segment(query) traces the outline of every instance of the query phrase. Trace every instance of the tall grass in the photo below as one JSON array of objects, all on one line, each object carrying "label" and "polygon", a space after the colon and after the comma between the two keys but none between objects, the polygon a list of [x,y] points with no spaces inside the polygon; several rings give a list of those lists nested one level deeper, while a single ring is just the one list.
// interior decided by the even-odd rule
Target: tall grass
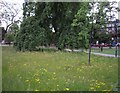
[{"label": "tall grass", "polygon": [[2,68],[3,73],[2,78],[2,83],[3,91],[101,91],[112,90],[116,85],[116,84],[118,77],[117,72],[118,74],[118,63],[116,58],[103,57],[92,55],[91,62],[91,66],[88,66],[87,63],[88,59],[88,55],[84,53],[74,53],[55,51],[57,52],[17,52],[11,47],[3,47],[3,51],[2,60],[3,63]]}]

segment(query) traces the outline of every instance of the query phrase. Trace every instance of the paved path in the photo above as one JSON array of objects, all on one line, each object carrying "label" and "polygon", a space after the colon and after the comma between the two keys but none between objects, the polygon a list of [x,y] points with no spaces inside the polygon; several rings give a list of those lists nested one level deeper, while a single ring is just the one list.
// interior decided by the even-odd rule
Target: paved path
[{"label": "paved path", "polygon": [[[91,54],[102,56],[111,57],[117,57],[114,55],[110,54],[106,54],[94,52],[91,52]],[[79,49],[79,50],[74,49],[73,51],[76,52],[81,52],[83,51]],[[65,49],[65,51],[71,52],[73,50],[69,49]],[[88,51],[84,51],[86,53],[90,53]],[[119,57],[120,57],[120,56],[116,56]]]},{"label": "paved path", "polygon": [[[109,54],[105,54],[101,53],[91,52],[91,54],[99,55],[102,56],[111,57],[115,57],[115,55]],[[119,57],[120,57],[120,56],[116,56]],[[86,53],[88,53],[87,51]]]},{"label": "paved path", "polygon": [[0,46],[14,46],[12,45],[4,44],[0,44]]},{"label": "paved path", "polygon": [[[91,52],[91,54],[100,55],[100,56],[106,56],[106,57],[115,57],[115,55],[112,55],[112,54],[103,54],[103,53]],[[73,52],[82,52],[82,50],[81,49],[74,49]],[[64,49],[65,51],[72,52],[72,50],[71,49]],[[0,46],[9,46],[9,45],[2,45],[0,44]],[[89,53],[88,51],[84,51],[85,53]],[[57,49],[54,46],[53,48]],[[117,56],[117,57],[120,57],[120,56]],[[11,46],[11,45],[10,45]]]}]

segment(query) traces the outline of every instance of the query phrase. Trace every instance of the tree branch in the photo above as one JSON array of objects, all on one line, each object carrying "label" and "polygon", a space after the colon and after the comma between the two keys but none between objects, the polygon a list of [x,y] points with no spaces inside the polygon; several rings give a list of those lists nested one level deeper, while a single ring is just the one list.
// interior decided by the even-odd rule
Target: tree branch
[{"label": "tree branch", "polygon": [[[0,20],[5,22],[7,26],[6,26],[6,32],[10,26],[16,21],[15,18],[17,18],[18,14],[19,14],[19,12],[21,11],[21,8],[20,9],[19,8],[16,8],[16,4],[13,4],[13,3],[8,3],[4,1],[0,1],[0,8],[2,10],[0,14],[1,17],[0,18]],[[20,18],[18,17],[18,18]],[[18,6],[18,5],[17,5]],[[19,20],[19,19],[18,20]]]}]

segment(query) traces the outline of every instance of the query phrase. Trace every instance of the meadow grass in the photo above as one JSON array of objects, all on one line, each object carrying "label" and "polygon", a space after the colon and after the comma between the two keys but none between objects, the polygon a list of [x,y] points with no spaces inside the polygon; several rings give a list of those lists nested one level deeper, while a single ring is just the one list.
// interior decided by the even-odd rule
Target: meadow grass
[{"label": "meadow grass", "polygon": [[102,53],[100,48],[92,48],[92,52],[94,52],[106,54],[110,54],[115,55],[115,50],[117,49],[113,48],[103,48],[103,49]]},{"label": "meadow grass", "polygon": [[113,89],[116,85],[116,83],[118,79],[118,63],[116,58],[103,57],[99,56],[92,55],[91,58],[91,66],[87,66],[88,58],[88,54],[84,53],[80,53],[62,52],[58,51],[54,52],[27,52],[17,52],[11,47],[3,47],[2,58],[2,87],[3,91],[109,91]]}]

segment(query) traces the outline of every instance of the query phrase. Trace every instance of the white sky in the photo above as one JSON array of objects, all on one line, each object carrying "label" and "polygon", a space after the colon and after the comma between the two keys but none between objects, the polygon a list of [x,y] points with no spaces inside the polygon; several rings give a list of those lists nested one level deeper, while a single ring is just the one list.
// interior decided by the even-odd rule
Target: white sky
[{"label": "white sky", "polygon": [[16,3],[20,3],[20,4],[24,3],[24,0],[3,0],[3,1]]},{"label": "white sky", "polygon": [[[3,0],[8,2],[14,2],[14,3],[23,3],[24,2],[24,0]],[[35,1],[50,1],[50,0],[35,0]],[[108,0],[108,1],[116,1],[116,2],[119,2],[120,0]],[[94,0],[94,1],[103,1],[103,0]],[[67,1],[67,0],[61,0],[61,1]],[[34,1],[34,0],[30,0],[30,1]],[[92,0],[88,0],[88,1],[92,1]],[[81,0],[81,1],[84,1],[84,0]],[[75,0],[73,0],[74,2]],[[70,1],[72,1],[70,0]],[[52,1],[52,0],[51,0]],[[56,0],[57,1],[57,0]],[[69,1],[69,0],[68,0]],[[86,0],[85,0],[86,1]],[[104,1],[105,1],[105,0]]]}]

